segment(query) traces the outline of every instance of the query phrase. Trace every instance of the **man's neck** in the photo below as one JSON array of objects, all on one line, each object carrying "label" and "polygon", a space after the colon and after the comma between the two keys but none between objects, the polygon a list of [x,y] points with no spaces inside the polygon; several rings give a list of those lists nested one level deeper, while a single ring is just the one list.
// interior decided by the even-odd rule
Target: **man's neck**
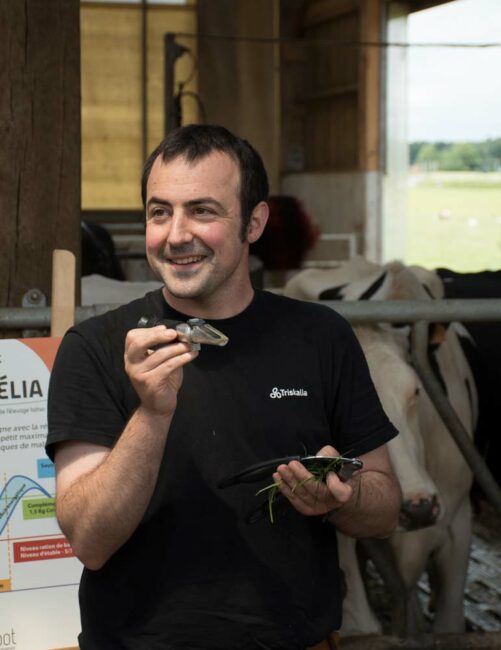
[{"label": "man's neck", "polygon": [[164,285],[163,296],[169,306],[187,316],[195,317],[212,320],[224,319],[233,317],[244,311],[252,301],[254,294],[254,290],[249,280],[248,285],[239,292],[238,296],[229,296],[219,293],[217,297],[211,296],[200,298],[182,298],[172,295]]}]

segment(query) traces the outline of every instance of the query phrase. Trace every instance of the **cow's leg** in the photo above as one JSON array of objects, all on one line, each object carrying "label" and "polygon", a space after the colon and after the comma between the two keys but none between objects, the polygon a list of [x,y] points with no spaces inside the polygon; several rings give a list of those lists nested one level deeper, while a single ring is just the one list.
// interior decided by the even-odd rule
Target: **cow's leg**
[{"label": "cow's leg", "polygon": [[437,582],[436,589],[435,613],[433,629],[437,633],[464,633],[464,593],[471,542],[471,507],[469,499],[465,500],[456,513],[449,527],[446,540],[436,551],[432,557]]},{"label": "cow's leg", "polygon": [[407,629],[408,611],[408,605],[407,600],[404,596],[406,593],[406,588],[398,569],[396,558],[392,546],[388,539],[367,538],[359,540],[359,543],[364,552],[372,562],[383,581],[391,600],[391,624],[390,629],[391,633],[400,636],[405,635]]},{"label": "cow's leg", "polygon": [[400,573],[408,590],[412,589],[417,583],[425,571],[428,559],[434,548],[436,534],[433,526],[428,528],[414,531],[401,532],[399,531],[392,536],[391,541],[393,547],[396,555]]},{"label": "cow's leg", "polygon": [[425,573],[428,560],[436,542],[437,532],[434,526],[421,530],[406,532],[397,532],[392,536],[391,541],[397,560],[398,567],[407,591],[405,595],[407,599],[407,634],[419,634],[428,631],[427,626],[418,597],[417,584],[421,577]]},{"label": "cow's leg", "polygon": [[369,603],[359,568],[355,545],[357,540],[337,533],[340,566],[344,574],[347,588],[347,593],[343,601],[343,622],[340,632],[342,636],[350,636],[368,634],[381,634],[381,625],[372,610]]}]

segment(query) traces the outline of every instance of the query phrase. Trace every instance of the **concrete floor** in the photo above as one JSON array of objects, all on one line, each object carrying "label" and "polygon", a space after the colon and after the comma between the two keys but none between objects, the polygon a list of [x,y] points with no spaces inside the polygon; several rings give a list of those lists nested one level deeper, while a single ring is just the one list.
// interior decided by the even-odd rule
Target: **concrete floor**
[{"label": "concrete floor", "polygon": [[[501,522],[499,517],[488,503],[478,501],[476,505],[477,511],[474,518],[472,544],[465,591],[464,603],[466,626],[468,631],[501,632]],[[419,583],[421,600],[425,608],[428,602],[429,588],[427,581],[425,578]]]}]

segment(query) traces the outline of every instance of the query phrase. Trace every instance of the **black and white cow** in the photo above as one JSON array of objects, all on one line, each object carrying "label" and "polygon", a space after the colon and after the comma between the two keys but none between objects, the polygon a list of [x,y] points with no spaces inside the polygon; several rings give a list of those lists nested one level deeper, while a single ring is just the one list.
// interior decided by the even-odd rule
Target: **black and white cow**
[{"label": "black and white cow", "polygon": [[[499,429],[499,386],[501,386],[501,322],[472,322],[464,324],[474,343],[465,349],[476,381],[479,399],[479,418],[475,434],[475,442],[478,449],[485,459],[487,465],[497,481],[501,486],[501,467],[499,460],[501,453],[501,433]],[[471,273],[459,273],[444,268],[436,270],[443,283],[445,298],[462,299],[501,299],[501,271],[486,271]]]},{"label": "black and white cow", "polygon": [[[401,485],[404,499],[399,529],[391,538],[399,569],[408,593],[412,592],[423,573],[432,566],[434,581],[435,608],[433,629],[437,632],[460,632],[464,630],[463,597],[469,555],[471,531],[471,511],[469,494],[472,483],[472,473],[430,400],[410,362],[408,330],[382,325],[354,327],[355,332],[364,350],[372,377],[385,410],[401,434],[388,445],[393,467]],[[342,264],[337,268],[325,270],[312,269],[300,272],[285,286],[284,295],[302,299],[370,299],[374,300],[425,299],[441,296],[441,283],[434,273],[393,263],[383,267],[359,258]],[[455,327],[442,328],[443,340],[433,353],[450,401],[468,432],[473,434],[477,408],[473,377],[461,347]],[[361,581],[355,563],[354,540],[340,539],[340,561],[347,577],[348,593],[344,608],[344,622],[342,631],[345,635],[377,632],[379,626],[361,589]],[[420,631],[417,624],[408,628],[409,632]]]}]

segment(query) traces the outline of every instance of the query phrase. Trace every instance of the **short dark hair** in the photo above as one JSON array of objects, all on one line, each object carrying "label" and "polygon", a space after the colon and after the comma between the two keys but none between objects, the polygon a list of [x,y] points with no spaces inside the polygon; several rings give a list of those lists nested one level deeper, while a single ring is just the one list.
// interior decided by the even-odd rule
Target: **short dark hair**
[{"label": "short dark hair", "polygon": [[238,164],[240,172],[240,184],[239,193],[242,221],[242,239],[244,239],[248,224],[253,210],[258,203],[267,199],[269,190],[267,174],[262,160],[259,154],[247,141],[236,136],[222,126],[193,124],[175,129],[168,134],[150,155],[144,166],[141,182],[142,203],[146,206],[146,192],[148,179],[155,160],[161,155],[164,162],[170,161],[180,156],[184,156],[189,163],[204,157],[216,150],[225,153],[234,159]]}]

